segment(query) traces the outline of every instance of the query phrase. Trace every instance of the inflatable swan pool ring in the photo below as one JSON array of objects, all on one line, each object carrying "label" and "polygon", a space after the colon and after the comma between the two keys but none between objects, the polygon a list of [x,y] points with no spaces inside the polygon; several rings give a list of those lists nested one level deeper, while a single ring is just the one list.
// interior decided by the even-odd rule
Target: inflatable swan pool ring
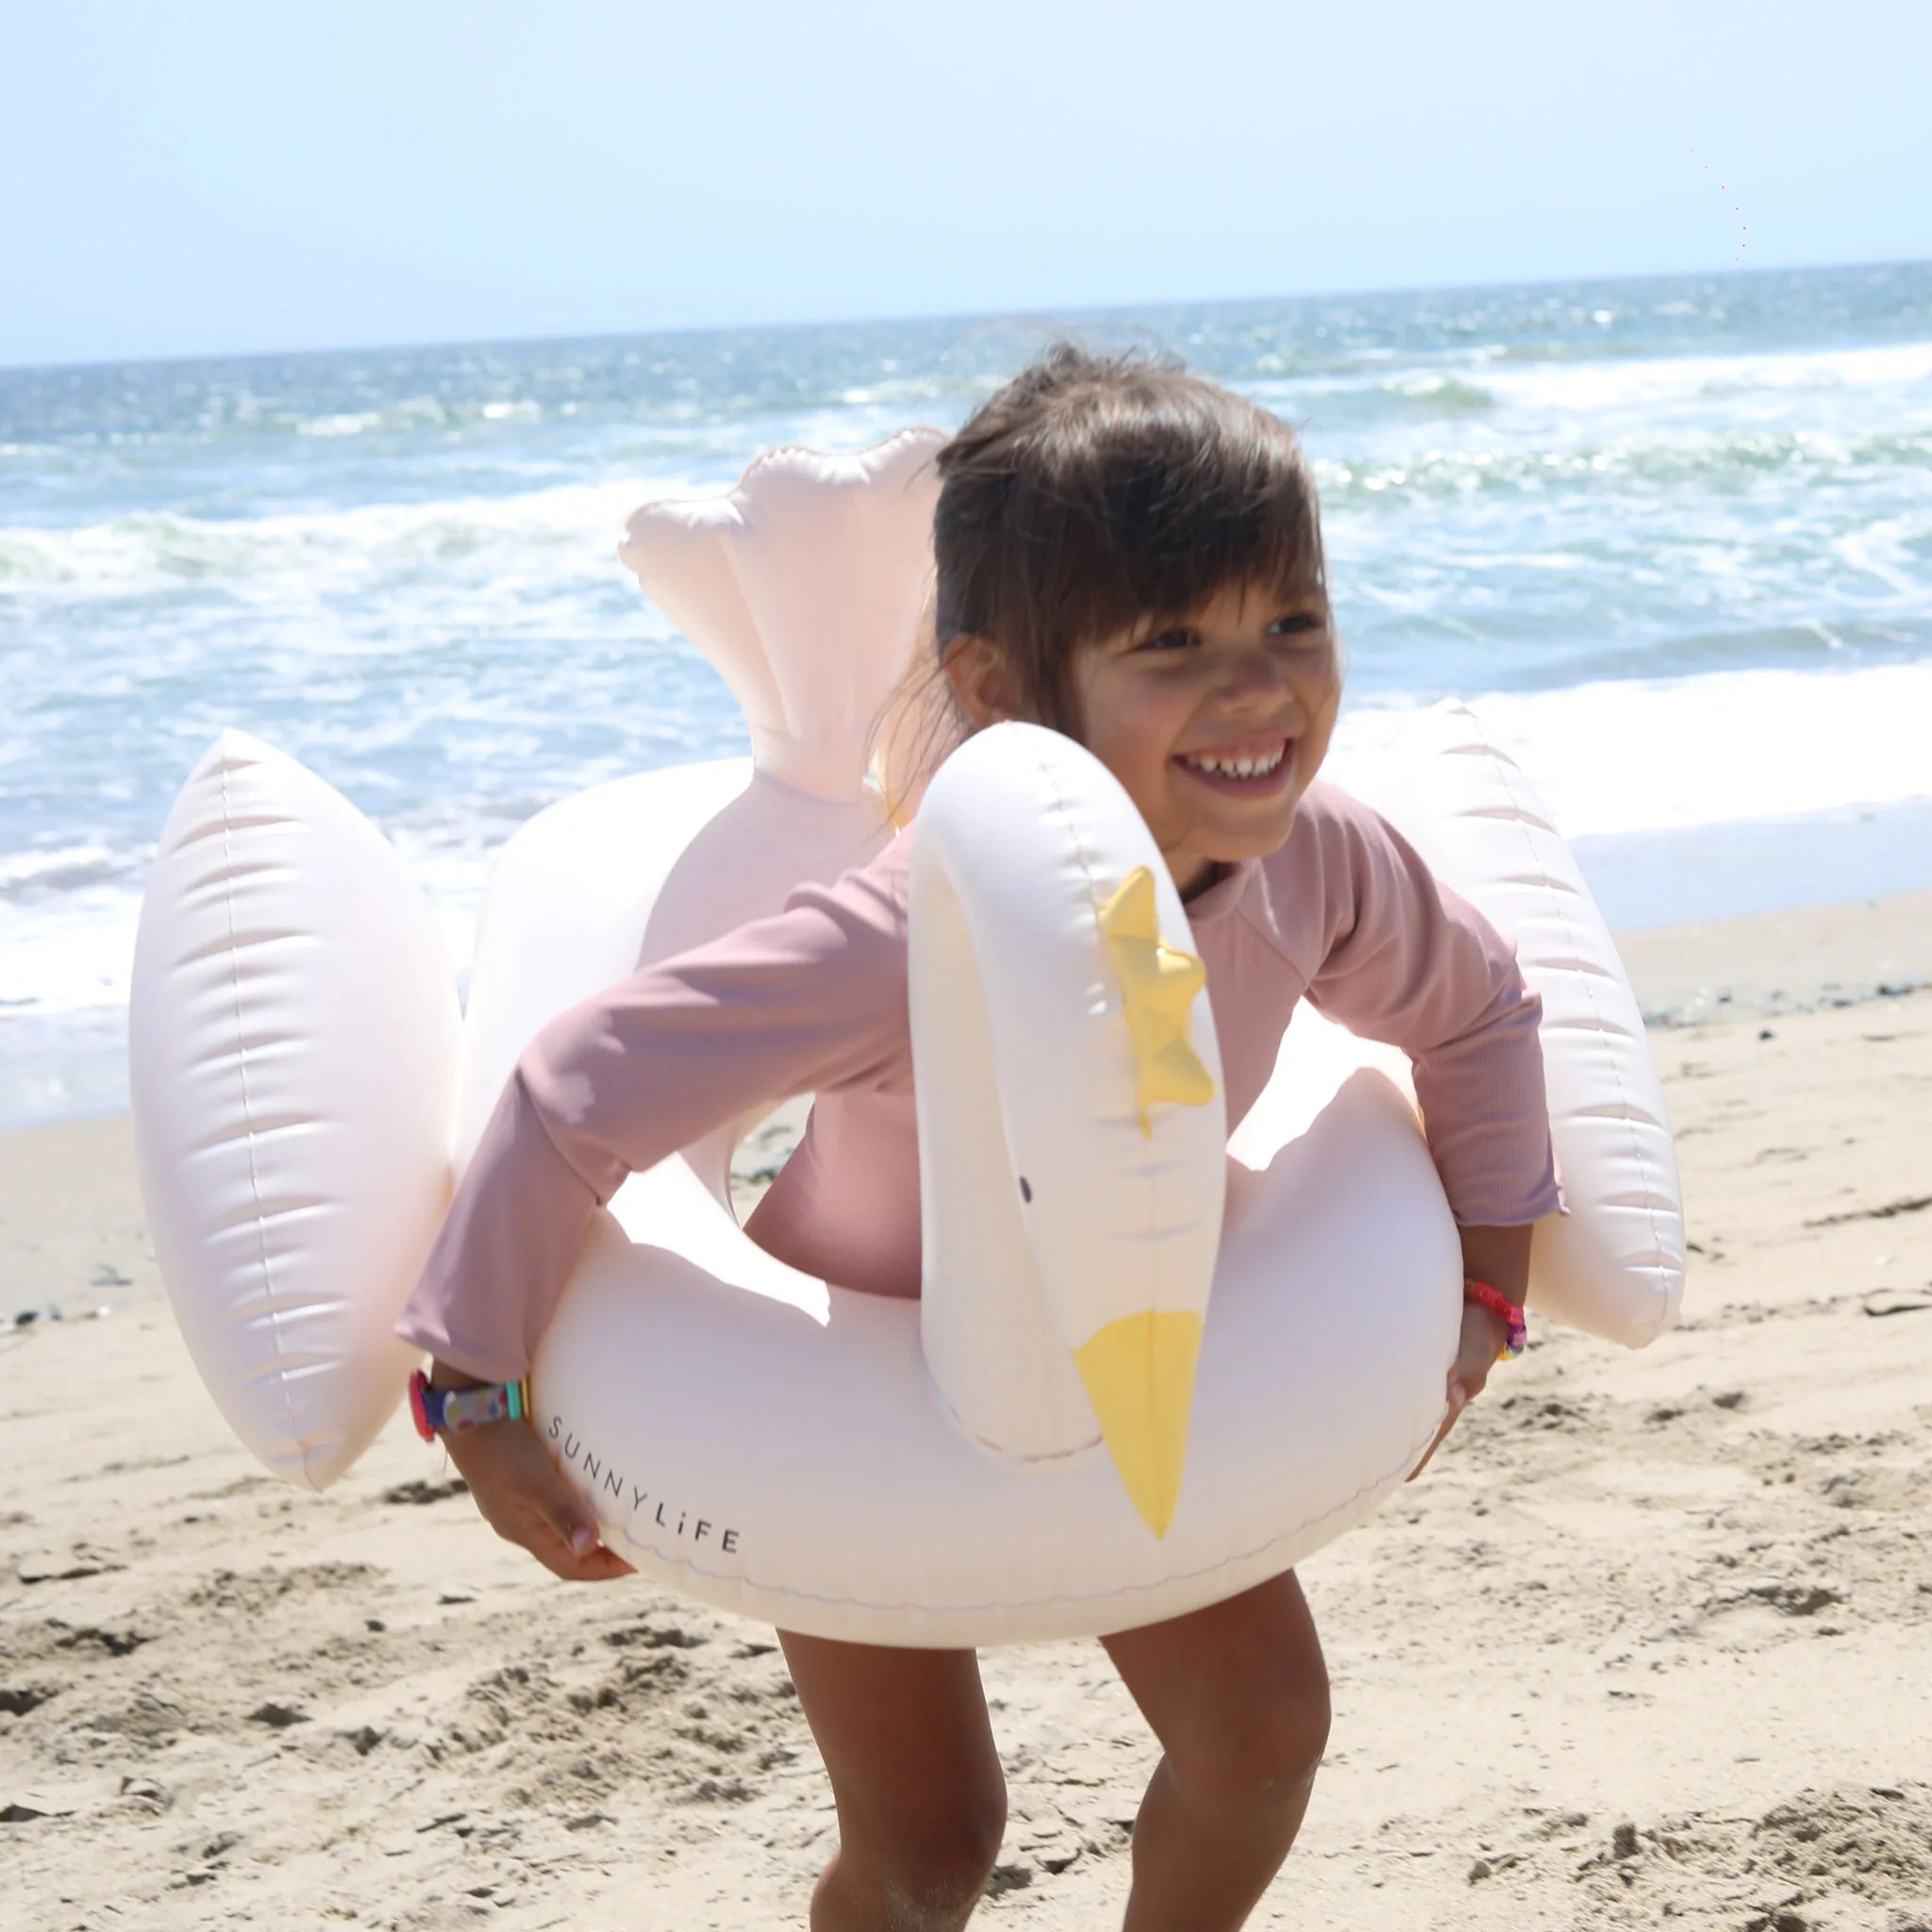
[{"label": "inflatable swan pool ring", "polygon": [[[1265,1093],[1228,1141],[1213,1026],[1184,910],[1147,830],[1116,781],[1081,747],[1038,727],[1007,724],[969,740],[932,780],[913,828],[910,978],[924,1215],[923,1299],[880,1298],[805,1276],[755,1247],[731,1217],[724,1177],[741,1121],[629,1181],[595,1224],[532,1370],[534,1421],[643,1576],[789,1629],[864,1641],[959,1646],[1114,1630],[1186,1612],[1289,1567],[1370,1512],[1413,1466],[1438,1425],[1459,1320],[1459,1250],[1399,1056],[1298,1010]],[[397,1403],[411,1357],[390,1332],[483,1120],[524,1043],[553,1015],[633,969],[775,908],[791,886],[864,863],[892,833],[866,764],[870,727],[902,674],[928,579],[934,432],[908,432],[854,458],[786,450],[758,460],[728,496],[641,510],[621,555],[727,680],[749,719],[754,756],[604,784],[539,813],[499,854],[482,914],[467,1016],[427,908],[384,840],[320,779],[252,739],[225,733],[190,779],[164,832],[139,933],[130,1025],[137,1140],[156,1250],[198,1368],[241,1437],[278,1474],[320,1489],[362,1451]],[[1548,1316],[1635,1346],[1670,1324],[1680,1293],[1682,1232],[1674,1158],[1635,1001],[1577,871],[1515,769],[1463,709],[1421,714],[1400,763],[1406,793],[1374,796],[1439,872],[1512,935],[1543,1004],[1545,1064],[1569,1214],[1539,1230],[1531,1301]]]}]

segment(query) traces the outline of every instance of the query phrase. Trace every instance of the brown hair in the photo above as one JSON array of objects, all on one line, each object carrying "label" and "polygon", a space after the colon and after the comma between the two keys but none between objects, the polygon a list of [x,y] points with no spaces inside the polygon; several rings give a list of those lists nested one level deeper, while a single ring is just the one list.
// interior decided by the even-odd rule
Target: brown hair
[{"label": "brown hair", "polygon": [[1326,590],[1315,484],[1294,432],[1272,413],[1164,358],[1138,351],[1101,357],[1063,340],[992,395],[936,456],[941,484],[934,521],[935,588],[908,678],[874,728],[874,764],[895,820],[908,815],[932,771],[966,730],[942,669],[948,647],[960,636],[983,637],[1010,660],[1031,716],[1077,739],[1084,735],[1071,675],[1075,652],[1132,625],[1186,617],[1230,585],[1266,585],[1291,595]]},{"label": "brown hair", "polygon": [[941,486],[935,516],[935,647],[940,658],[959,635],[984,636],[1011,659],[1035,717],[1075,737],[1081,734],[1069,669],[1074,651],[1132,625],[1187,616],[1231,584],[1265,585],[1294,592],[1325,587],[1316,491],[1295,433],[1264,408],[1185,370],[1177,361],[1136,352],[1102,358],[1062,341],[988,400],[937,456]]}]

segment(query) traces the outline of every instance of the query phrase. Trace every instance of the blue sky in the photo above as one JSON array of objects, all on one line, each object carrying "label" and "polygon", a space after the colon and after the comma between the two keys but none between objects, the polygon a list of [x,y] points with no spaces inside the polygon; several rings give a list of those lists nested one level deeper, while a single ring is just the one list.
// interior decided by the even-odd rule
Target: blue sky
[{"label": "blue sky", "polygon": [[115,3],[0,0],[7,77],[0,156],[0,365],[883,315],[1060,310],[1117,303],[1932,256],[1932,8],[1923,0],[1624,0],[1309,5],[986,0],[968,6],[550,0]]}]

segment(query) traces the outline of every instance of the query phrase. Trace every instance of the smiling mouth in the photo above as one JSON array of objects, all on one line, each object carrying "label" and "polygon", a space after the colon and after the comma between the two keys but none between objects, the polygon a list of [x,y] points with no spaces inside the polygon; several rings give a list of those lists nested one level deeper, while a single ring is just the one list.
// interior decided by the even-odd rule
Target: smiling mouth
[{"label": "smiling mouth", "polygon": [[1217,790],[1255,793],[1272,791],[1284,783],[1291,765],[1294,741],[1276,741],[1271,747],[1181,754],[1174,760],[1193,775],[1211,783]]}]

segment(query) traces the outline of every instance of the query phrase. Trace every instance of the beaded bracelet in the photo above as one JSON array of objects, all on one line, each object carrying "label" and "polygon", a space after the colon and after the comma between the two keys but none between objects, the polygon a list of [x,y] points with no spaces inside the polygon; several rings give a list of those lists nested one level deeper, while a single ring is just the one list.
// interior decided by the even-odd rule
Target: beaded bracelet
[{"label": "beaded bracelet", "polygon": [[1490,1284],[1474,1278],[1464,1278],[1464,1301],[1475,1303],[1494,1314],[1506,1324],[1507,1341],[1498,1355],[1498,1360],[1515,1359],[1523,1354],[1527,1344],[1525,1312],[1522,1306],[1509,1302],[1502,1292]]}]

